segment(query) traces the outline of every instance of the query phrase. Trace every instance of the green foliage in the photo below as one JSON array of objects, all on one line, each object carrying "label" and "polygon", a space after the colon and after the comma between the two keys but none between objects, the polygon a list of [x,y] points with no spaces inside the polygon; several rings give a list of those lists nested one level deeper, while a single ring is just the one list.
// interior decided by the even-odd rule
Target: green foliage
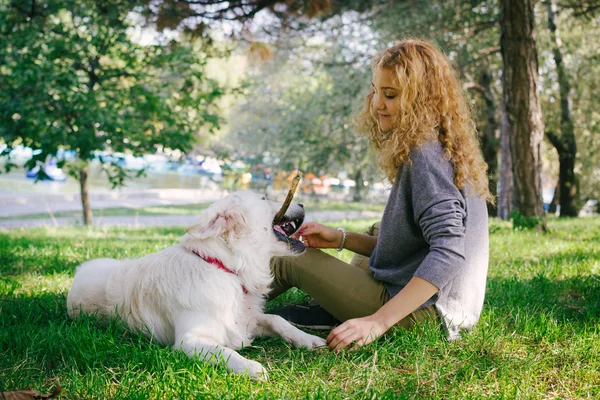
[{"label": "green foliage", "polygon": [[[350,1],[334,2],[332,13],[319,20],[290,22],[290,29],[274,29],[270,26],[258,26],[254,33],[263,41],[271,44],[273,59],[259,67],[259,71],[251,77],[255,84],[248,92],[247,101],[238,109],[239,122],[233,125],[236,142],[257,152],[268,150],[277,157],[294,165],[299,160],[314,169],[348,170],[372,167],[373,160],[365,155],[369,144],[361,143],[351,120],[369,84],[369,61],[373,54],[396,41],[408,37],[420,37],[437,42],[452,60],[468,94],[491,173],[497,174],[497,150],[502,115],[501,94],[500,15],[500,6],[495,0],[414,2]],[[575,12],[575,4],[561,4],[558,23],[563,45],[565,66],[572,77],[573,114],[578,149],[576,171],[582,201],[600,196],[600,181],[597,170],[600,140],[597,104],[600,72],[597,40],[600,24],[598,18],[587,18]],[[540,62],[540,78],[545,124],[549,130],[558,131],[560,115],[556,70],[549,38],[544,4],[537,3],[536,28]],[[558,173],[558,164],[554,149],[549,146],[542,146],[544,168],[543,180],[545,187],[555,184]],[[489,77],[489,90],[481,84],[484,76]],[[371,170],[364,177],[370,180],[377,176]],[[494,186],[497,180],[493,175],[490,183]],[[342,107],[344,103],[352,105],[349,109]],[[350,145],[344,150],[344,140]]]},{"label": "green foliage", "polygon": [[207,53],[201,42],[189,43],[173,41],[167,44],[143,46],[133,42],[127,33],[131,25],[128,14],[140,2],[133,0],[113,0],[108,2],[63,0],[44,3],[37,1],[24,3],[0,1],[0,136],[9,149],[16,144],[42,151],[27,163],[29,167],[62,149],[75,151],[83,165],[94,158],[110,165],[107,171],[113,185],[120,185],[127,176],[117,162],[99,157],[99,151],[126,152],[138,155],[164,149],[190,151],[199,134],[207,134],[217,127],[219,120],[213,102],[223,93],[217,84],[204,75]]},{"label": "green foliage", "polygon": [[361,171],[367,179],[375,175],[374,162],[368,151],[368,140],[357,131],[354,117],[362,104],[362,99],[369,86],[368,71],[327,68],[318,63],[306,64],[283,49],[271,60],[264,63],[259,70],[251,74],[246,94],[234,112],[236,116],[230,127],[230,142],[235,152],[255,154],[263,162],[263,155],[267,155],[271,165],[278,170],[289,171],[299,168],[318,175],[346,171],[353,177]]},{"label": "green foliage", "polygon": [[533,229],[540,225],[542,221],[540,217],[527,217],[522,214],[519,210],[512,210],[509,218],[512,222],[513,229],[518,230]]},{"label": "green foliage", "polygon": [[[298,25],[277,33],[277,40],[271,47],[274,57],[258,66],[249,77],[251,84],[237,111],[231,129],[232,142],[240,149],[258,154],[268,153],[271,159],[279,160],[278,168],[291,170],[300,164],[305,169],[318,174],[345,171],[358,183],[355,189],[360,189],[362,180],[379,181],[375,161],[370,153],[368,139],[358,131],[354,118],[362,107],[371,82],[370,60],[372,56],[395,41],[411,35],[423,37],[436,42],[443,48],[458,67],[463,78],[468,81],[478,78],[485,71],[495,78],[499,76],[500,55],[494,49],[498,42],[499,31],[496,21],[499,11],[494,1],[482,1],[473,2],[387,2],[383,5],[376,2],[335,4],[342,10],[360,8],[362,13],[345,12],[317,21]],[[473,96],[473,104],[485,104],[485,97],[477,94]],[[486,115],[481,114],[478,119],[482,132],[487,122]],[[489,95],[499,105],[498,90]],[[262,35],[265,41],[273,40]],[[481,88],[473,84],[470,88]]]},{"label": "green foliage", "polygon": [[[571,83],[572,113],[575,126],[575,137],[578,150],[575,171],[578,182],[580,198],[576,199],[578,208],[588,199],[596,199],[600,197],[600,179],[598,179],[598,165],[600,165],[600,117],[597,100],[600,95],[600,54],[597,38],[600,33],[600,19],[594,18],[576,17],[571,9],[562,9],[557,16],[557,20],[563,55],[563,62]],[[540,54],[541,97],[546,131],[560,132],[560,105],[557,84],[558,78],[555,69],[548,30],[545,24],[546,12],[544,10],[538,29],[539,34]],[[553,148],[547,154],[547,163],[557,169],[558,159]]]},{"label": "green foliage", "polygon": [[[600,222],[598,218],[549,220],[550,233],[542,235],[532,231],[514,231],[507,221],[490,220],[490,266],[485,303],[481,320],[472,333],[457,342],[448,343],[434,326],[412,331],[394,330],[380,340],[358,351],[334,354],[324,350],[313,352],[291,348],[280,339],[270,338],[257,339],[251,347],[242,350],[243,355],[263,363],[270,372],[270,382],[262,383],[231,374],[222,366],[211,366],[159,345],[141,335],[123,332],[118,324],[100,327],[91,319],[69,320],[66,315],[65,298],[76,266],[86,260],[99,257],[131,258],[139,257],[177,243],[184,230],[180,228],[43,229],[4,231],[0,236],[0,391],[30,388],[47,393],[60,381],[65,398],[143,399],[154,398],[253,398],[294,399],[381,398],[385,399],[542,398],[551,395],[558,398],[598,398],[600,394],[600,308],[599,250]],[[358,231],[364,231],[372,221],[338,221],[330,224]],[[291,291],[279,301],[298,301],[304,293]]]}]

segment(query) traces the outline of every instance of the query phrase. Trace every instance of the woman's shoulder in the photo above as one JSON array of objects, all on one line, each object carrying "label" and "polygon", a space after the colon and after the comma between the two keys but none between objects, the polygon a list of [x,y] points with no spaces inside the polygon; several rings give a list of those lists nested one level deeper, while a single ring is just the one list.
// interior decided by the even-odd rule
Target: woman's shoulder
[{"label": "woman's shoulder", "polygon": [[449,196],[453,198],[457,198],[461,197],[459,192],[454,183],[454,172],[451,162],[444,158],[444,151],[441,143],[437,139],[425,142],[419,146],[413,148],[411,152],[411,163],[401,170],[402,180],[405,184],[404,189],[413,192],[413,196],[422,197],[430,197]]},{"label": "woman's shoulder", "polygon": [[443,146],[439,140],[429,140],[418,146],[415,146],[411,151],[410,157],[411,161],[410,164],[411,173],[424,174],[435,171],[449,177],[454,178],[452,163],[445,158]]},{"label": "woman's shoulder", "polygon": [[412,163],[419,162],[435,161],[436,163],[443,160],[444,150],[442,145],[440,141],[436,139],[432,140],[428,140],[421,144],[413,147],[411,150],[410,156]]}]

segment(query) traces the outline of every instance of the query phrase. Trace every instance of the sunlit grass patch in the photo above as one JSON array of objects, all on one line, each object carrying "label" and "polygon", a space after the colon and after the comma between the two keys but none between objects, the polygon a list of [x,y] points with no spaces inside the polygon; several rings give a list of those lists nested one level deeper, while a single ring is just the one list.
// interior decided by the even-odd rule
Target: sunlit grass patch
[{"label": "sunlit grass patch", "polygon": [[31,296],[37,294],[54,293],[56,294],[65,293],[71,285],[72,275],[65,273],[57,273],[46,275],[30,273],[12,276],[13,281],[18,285],[18,289],[14,290],[13,294],[17,296]]}]

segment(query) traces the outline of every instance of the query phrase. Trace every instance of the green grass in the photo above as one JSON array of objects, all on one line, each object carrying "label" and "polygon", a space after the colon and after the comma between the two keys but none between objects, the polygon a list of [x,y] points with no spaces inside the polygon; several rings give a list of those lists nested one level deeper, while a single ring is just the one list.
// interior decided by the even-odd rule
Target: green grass
[{"label": "green grass", "polygon": [[[71,321],[66,316],[65,297],[76,266],[84,260],[97,257],[138,257],[176,243],[183,232],[182,228],[100,229],[77,228],[0,231],[0,391],[30,388],[47,392],[58,382],[62,383],[64,397],[85,399],[300,398],[561,398],[600,398],[600,218],[567,220],[549,219],[550,234],[513,231],[508,223],[493,220],[491,224],[491,261],[485,307],[481,320],[472,333],[458,342],[448,343],[434,326],[409,331],[395,330],[379,341],[358,351],[336,355],[324,350],[314,352],[292,349],[278,338],[258,339],[241,353],[264,364],[271,375],[268,382],[257,382],[228,373],[223,366],[213,367],[161,346],[137,334],[124,333],[116,323],[104,328],[89,319]],[[332,223],[357,231],[365,230],[373,220]],[[296,301],[303,293],[297,291],[287,294],[283,301]],[[351,253],[343,252],[341,256],[348,260]]]},{"label": "green grass", "polygon": [[[197,215],[204,209],[208,207],[211,203],[200,203],[196,204],[174,205],[161,205],[136,208],[120,207],[116,208],[96,209],[93,210],[93,216],[97,218],[99,217],[126,216],[146,216],[169,215]],[[37,219],[58,218],[82,218],[82,210],[75,211],[53,212],[52,216],[48,213],[25,214],[16,216],[0,217],[0,220],[14,220]]]},{"label": "green grass", "polygon": [[[172,205],[161,205],[136,208],[121,207],[115,208],[95,209],[93,212],[95,217],[130,216],[146,216],[169,215],[196,215],[204,209],[208,207],[211,203],[193,203],[195,204]],[[351,202],[324,200],[317,201],[313,200],[302,201],[312,211],[369,211],[382,213],[385,205],[384,204]],[[0,217],[0,221],[5,220],[41,219],[52,218],[82,218],[82,211],[73,211],[57,212],[52,214],[46,213],[27,214],[15,216]]]}]

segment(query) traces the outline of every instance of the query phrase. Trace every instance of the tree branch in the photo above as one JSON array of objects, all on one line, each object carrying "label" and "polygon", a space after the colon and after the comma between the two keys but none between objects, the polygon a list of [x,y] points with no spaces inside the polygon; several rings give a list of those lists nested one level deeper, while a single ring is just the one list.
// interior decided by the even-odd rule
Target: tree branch
[{"label": "tree branch", "polygon": [[565,1],[557,3],[558,7],[562,9],[571,9],[573,12],[573,16],[578,17],[585,17],[589,19],[593,18],[598,10],[600,10],[600,3],[596,0],[565,0]]},{"label": "tree branch", "polygon": [[559,136],[552,131],[546,131],[545,134],[548,139],[552,145],[556,148],[556,150],[560,153],[564,152],[564,147],[561,141]]}]

